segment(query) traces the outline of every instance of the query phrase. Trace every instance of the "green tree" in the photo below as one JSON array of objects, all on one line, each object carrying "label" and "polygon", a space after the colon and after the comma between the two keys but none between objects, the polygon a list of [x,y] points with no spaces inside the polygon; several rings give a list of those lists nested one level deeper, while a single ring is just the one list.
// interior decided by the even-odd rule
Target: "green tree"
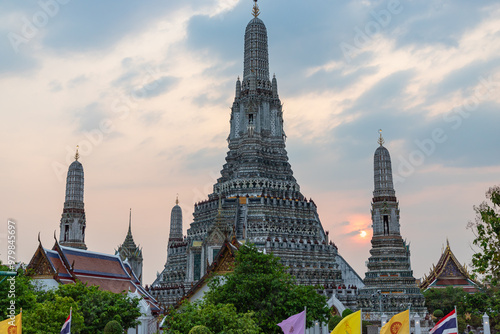
[{"label": "green tree", "polygon": [[500,187],[496,186],[489,189],[486,193],[486,198],[492,203],[491,207],[486,201],[474,207],[476,214],[475,222],[469,222],[468,227],[474,233],[475,237],[473,244],[481,250],[474,254],[472,258],[473,271],[478,274],[482,275],[488,283],[494,286],[498,284],[500,277],[500,191]]},{"label": "green tree", "polygon": [[53,299],[47,300],[41,303],[35,303],[33,308],[28,311],[23,311],[23,333],[32,334],[59,333],[70,312],[70,308],[72,308],[71,332],[77,334],[82,332],[84,328],[84,322],[82,314],[79,309],[78,304],[70,297],[62,297],[54,294]]},{"label": "green tree", "polygon": [[[500,331],[500,291],[496,288],[486,288],[472,294],[467,293],[461,288],[448,287],[445,289],[430,289],[424,292],[424,296],[426,301],[426,306],[431,314],[439,310],[445,315],[452,311],[456,305],[459,327],[459,331],[463,332],[467,324],[476,327],[482,326],[482,316],[485,312],[489,314],[491,327]],[[466,314],[470,315],[470,319],[465,319]]]},{"label": "green tree", "polygon": [[238,313],[254,312],[254,318],[261,329],[266,333],[281,333],[281,329],[276,325],[290,316],[302,312],[307,306],[307,327],[311,326],[316,320],[327,323],[329,312],[326,302],[326,297],[318,294],[315,287],[298,285],[295,278],[286,272],[284,267],[274,255],[259,252],[254,245],[243,245],[236,254],[236,263],[234,271],[223,276],[215,276],[209,283],[210,290],[205,294],[205,299],[211,304],[230,304],[235,305]]},{"label": "green tree", "polygon": [[103,333],[104,334],[121,334],[123,333],[123,329],[119,322],[115,320],[112,320],[108,322],[104,328]]},{"label": "green tree", "polygon": [[[74,284],[61,285],[55,290],[45,291],[38,288],[35,280],[33,280],[20,268],[15,279],[15,311],[16,315],[23,307],[23,328],[26,333],[46,333],[59,332],[61,327],[68,315],[70,307],[73,307],[72,332],[77,333],[101,333],[108,322],[112,320],[118,321],[123,328],[134,328],[138,323],[137,318],[141,315],[138,305],[139,299],[129,297],[124,293],[117,294],[107,291],[101,291],[95,286],[88,286],[78,281]],[[0,284],[0,320],[6,319],[9,311],[11,288],[10,280],[6,280]],[[9,271],[8,267],[0,265],[0,270]]]},{"label": "green tree", "polygon": [[[114,320],[118,321],[123,328],[131,328],[136,327],[138,323],[137,319],[141,314],[138,305],[139,299],[128,297],[126,293],[113,293],[109,291],[102,291],[96,286],[88,286],[78,281],[73,284],[62,285],[53,293],[62,297],[70,297],[77,302],[84,318],[84,332],[89,333],[97,333],[102,332],[105,326],[109,321]],[[49,293],[41,298],[53,298]]]},{"label": "green tree", "polygon": [[459,314],[463,314],[465,311],[465,302],[468,294],[464,290],[460,288],[455,288],[450,286],[444,289],[429,289],[423,293],[425,298],[425,304],[429,312],[432,314],[437,310],[441,310],[445,316],[447,314],[450,312],[457,306],[457,310]]},{"label": "green tree", "polygon": [[[24,270],[20,268],[18,271],[18,275],[11,279],[10,278],[3,281],[0,285],[0,321],[6,319],[8,316],[11,300],[15,300],[15,312],[17,315],[20,311],[20,308],[23,308],[23,311],[27,311],[33,307],[36,301],[37,290],[30,282],[31,278],[25,275]],[[0,271],[10,271],[10,268],[0,264]]]},{"label": "green tree", "polygon": [[190,332],[194,327],[203,325],[213,333],[238,334],[257,334],[262,332],[253,319],[253,312],[242,313],[238,313],[235,307],[230,304],[219,304],[215,305],[207,302],[199,302],[193,303],[185,302],[179,310],[175,310],[170,313],[166,321],[169,329],[169,333],[176,334],[182,334]]}]

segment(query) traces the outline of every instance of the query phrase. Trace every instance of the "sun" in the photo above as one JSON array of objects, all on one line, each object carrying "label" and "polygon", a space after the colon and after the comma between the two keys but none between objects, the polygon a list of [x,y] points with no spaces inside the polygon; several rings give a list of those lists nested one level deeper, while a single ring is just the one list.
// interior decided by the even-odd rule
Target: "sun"
[{"label": "sun", "polygon": [[360,232],[360,236],[363,238],[366,237],[367,234],[366,231],[365,232],[364,230]]}]

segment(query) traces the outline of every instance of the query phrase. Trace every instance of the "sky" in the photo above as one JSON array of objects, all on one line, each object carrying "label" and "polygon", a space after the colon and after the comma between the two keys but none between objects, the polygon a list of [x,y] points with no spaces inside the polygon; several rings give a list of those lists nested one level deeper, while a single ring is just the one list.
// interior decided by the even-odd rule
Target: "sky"
[{"label": "sky", "polygon": [[[7,219],[16,220],[16,259],[28,264],[38,245],[38,232],[44,247],[52,247],[59,228],[65,193],[65,176],[78,144],[85,175],[86,245],[94,251],[112,254],[125,239],[131,207],[133,240],[144,249],[144,284],[151,284],[165,264],[171,211],[178,193],[185,232],[192,220],[193,204],[208,197],[225,161],[230,112],[237,77],[243,75],[243,32],[251,18],[252,0],[131,1],[61,0],[21,1],[7,0],[0,2],[0,176],[0,260],[7,261]],[[477,2],[461,0],[303,1],[261,0],[259,6],[268,31],[271,74],[276,73],[280,98],[283,103],[288,156],[302,193],[316,202],[321,221],[342,255],[363,279],[370,248],[373,181],[373,159],[380,128],[391,155],[396,189],[401,211],[401,233],[410,245],[412,266],[415,278],[423,277],[438,260],[447,240],[460,263],[471,264],[473,233],[465,227],[476,218],[473,206],[482,202],[489,187],[499,184],[500,168],[500,3],[492,0]]]}]

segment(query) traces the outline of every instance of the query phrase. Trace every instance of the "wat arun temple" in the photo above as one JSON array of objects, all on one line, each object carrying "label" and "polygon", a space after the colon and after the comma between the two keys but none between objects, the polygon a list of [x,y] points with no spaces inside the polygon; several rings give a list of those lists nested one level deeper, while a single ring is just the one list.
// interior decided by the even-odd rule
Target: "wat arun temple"
[{"label": "wat arun temple", "polygon": [[424,298],[411,271],[409,246],[400,234],[399,205],[393,185],[390,155],[381,136],[374,157],[374,191],[371,206],[373,229],[371,256],[368,261],[365,279],[361,278],[343,258],[320,221],[316,204],[302,193],[288,160],[285,141],[283,105],[279,97],[277,77],[270,78],[267,30],[265,24],[259,17],[259,7],[255,2],[252,18],[246,27],[244,38],[243,77],[236,80],[234,101],[231,108],[227,155],[218,179],[207,199],[194,205],[193,219],[184,237],[182,213],[178,200],[172,210],[166,264],[148,290],[165,309],[179,302],[206,273],[225,241],[231,238],[241,244],[255,244],[261,251],[277,255],[299,283],[321,287],[317,292],[327,296],[331,308],[339,312],[346,308],[361,309],[368,319],[378,321],[383,311],[388,317],[410,307],[412,313],[425,317]]}]

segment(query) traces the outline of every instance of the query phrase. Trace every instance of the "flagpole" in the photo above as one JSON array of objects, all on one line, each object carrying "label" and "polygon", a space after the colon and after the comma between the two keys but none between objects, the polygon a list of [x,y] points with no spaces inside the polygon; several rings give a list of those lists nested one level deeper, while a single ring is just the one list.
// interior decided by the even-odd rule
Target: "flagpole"
[{"label": "flagpole", "polygon": [[454,307],[455,311],[455,315],[456,325],[455,323],[457,330],[458,333],[458,317],[457,308],[455,304]]},{"label": "flagpole", "polygon": [[70,334],[71,332],[71,327],[72,313],[72,307],[70,307],[70,321],[69,325],[70,329],[69,327],[70,330]]},{"label": "flagpole", "polygon": [[304,329],[304,334],[306,334],[306,331],[307,327],[306,329],[307,315],[307,306],[305,306],[304,310],[305,314]]}]

